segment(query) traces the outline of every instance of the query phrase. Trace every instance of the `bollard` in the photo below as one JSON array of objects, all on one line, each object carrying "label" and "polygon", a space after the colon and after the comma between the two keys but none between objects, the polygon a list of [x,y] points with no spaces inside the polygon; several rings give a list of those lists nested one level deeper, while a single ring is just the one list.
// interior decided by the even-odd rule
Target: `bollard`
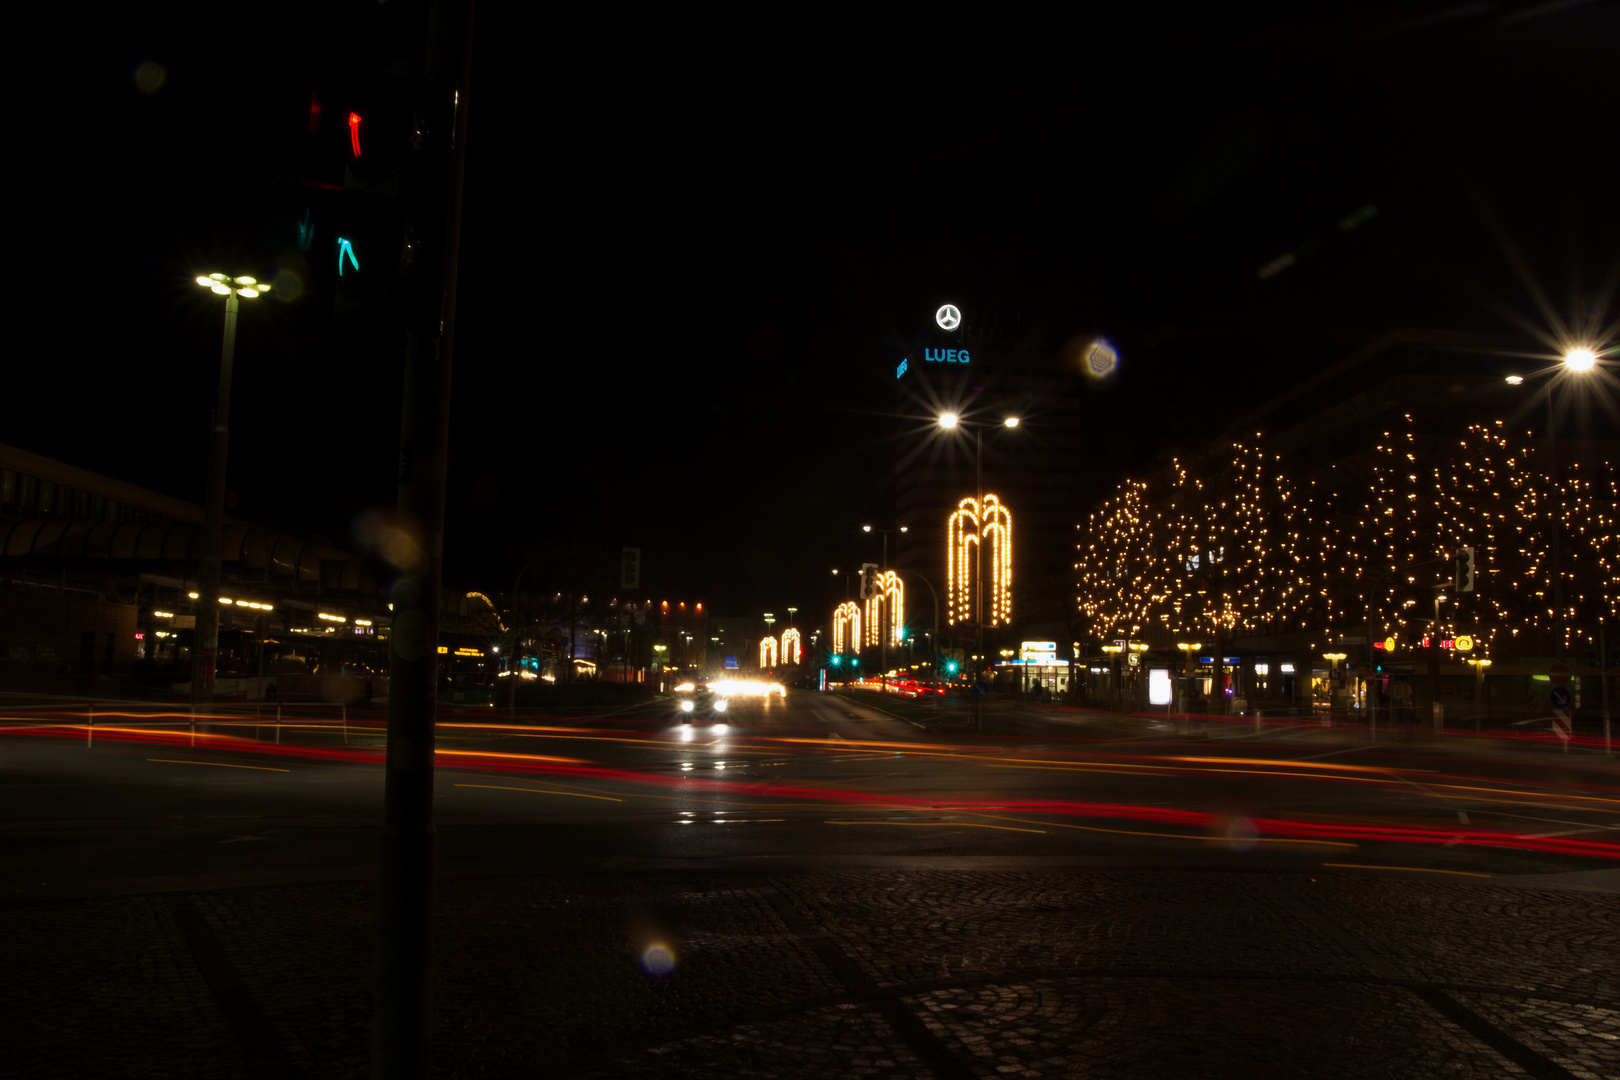
[{"label": "bollard", "polygon": [[345,745],[348,745],[347,716],[347,707],[345,702],[340,706],[342,715],[343,733],[343,740]]},{"label": "bollard", "polygon": [[190,720],[190,745],[195,747],[196,721],[196,707],[194,702],[191,707]]},{"label": "bollard", "polygon": [[276,744],[280,745],[281,725],[281,704],[278,699],[276,713]]},{"label": "bollard", "polygon": [[93,733],[93,722],[94,718],[93,703],[87,705],[87,748],[92,747]]}]

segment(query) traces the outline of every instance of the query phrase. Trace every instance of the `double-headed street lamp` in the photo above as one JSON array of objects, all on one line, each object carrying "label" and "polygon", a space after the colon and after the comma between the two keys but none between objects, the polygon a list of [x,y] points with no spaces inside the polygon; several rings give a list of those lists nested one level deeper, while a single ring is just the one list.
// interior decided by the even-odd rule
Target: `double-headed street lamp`
[{"label": "double-headed street lamp", "polygon": [[[1561,487],[1556,474],[1556,438],[1554,428],[1553,389],[1556,378],[1562,373],[1574,376],[1586,376],[1599,366],[1598,357],[1594,350],[1584,347],[1568,349],[1557,366],[1537,374],[1544,383],[1547,411],[1548,463],[1548,480],[1552,519],[1551,527],[1554,625],[1556,659],[1562,661],[1565,655],[1560,554],[1560,535],[1562,527],[1562,510]],[[1525,377],[1517,374],[1505,377],[1508,384],[1519,385],[1526,381]]]},{"label": "double-headed street lamp", "polygon": [[[939,426],[948,430],[962,428],[973,429],[975,440],[976,513],[979,520],[980,539],[975,545],[974,589],[973,598],[975,633],[975,644],[982,647],[982,605],[983,587],[982,562],[984,517],[983,508],[984,498],[982,476],[982,436],[985,429],[996,425],[967,422],[958,413],[946,412],[937,417]],[[982,731],[982,721],[975,679],[972,701],[975,731]],[[1003,419],[1000,426],[1016,428],[1021,421],[1018,417],[1010,416]]]},{"label": "double-headed street lamp", "polygon": [[196,283],[227,299],[221,355],[217,403],[209,440],[204,507],[205,521],[199,561],[198,592],[191,671],[191,699],[193,706],[212,704],[218,651],[221,562],[221,537],[226,481],[226,468],[229,434],[229,410],[239,296],[250,299],[260,296],[267,288],[252,276],[233,277],[218,273],[196,277]]}]

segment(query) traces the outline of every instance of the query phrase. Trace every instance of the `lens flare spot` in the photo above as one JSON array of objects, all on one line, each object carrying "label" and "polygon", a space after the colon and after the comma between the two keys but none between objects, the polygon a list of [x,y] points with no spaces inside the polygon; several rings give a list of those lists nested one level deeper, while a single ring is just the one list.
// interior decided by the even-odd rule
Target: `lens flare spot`
[{"label": "lens flare spot", "polygon": [[1226,839],[1234,851],[1245,852],[1256,849],[1260,840],[1260,831],[1253,821],[1246,817],[1234,817],[1227,822],[1225,828]]},{"label": "lens flare spot", "polygon": [[674,971],[676,961],[672,949],[661,943],[655,943],[645,950],[641,958],[641,965],[645,973],[652,978],[664,978]]},{"label": "lens flare spot", "polygon": [[137,90],[146,94],[156,93],[166,83],[167,73],[165,66],[154,60],[145,60],[136,65],[132,71],[132,80]]},{"label": "lens flare spot", "polygon": [[1113,373],[1118,363],[1117,351],[1106,338],[1098,338],[1090,343],[1084,351],[1083,362],[1085,373],[1090,377],[1096,379],[1105,378]]},{"label": "lens flare spot", "polygon": [[303,295],[305,286],[303,280],[297,273],[284,270],[276,276],[272,287],[273,293],[278,299],[284,302],[295,302]]}]

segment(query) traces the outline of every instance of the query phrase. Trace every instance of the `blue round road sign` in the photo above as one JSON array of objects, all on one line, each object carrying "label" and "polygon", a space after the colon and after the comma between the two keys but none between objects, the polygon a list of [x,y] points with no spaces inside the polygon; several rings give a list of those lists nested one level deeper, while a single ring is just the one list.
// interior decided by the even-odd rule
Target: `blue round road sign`
[{"label": "blue round road sign", "polygon": [[1550,705],[1555,709],[1568,709],[1571,704],[1571,692],[1568,687],[1560,686],[1550,687],[1549,697]]}]

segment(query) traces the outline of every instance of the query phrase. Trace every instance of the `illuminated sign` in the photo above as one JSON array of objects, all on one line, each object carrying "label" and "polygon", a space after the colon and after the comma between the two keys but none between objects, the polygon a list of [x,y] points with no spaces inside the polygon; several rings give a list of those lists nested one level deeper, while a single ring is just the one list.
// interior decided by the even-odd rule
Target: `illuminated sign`
[{"label": "illuminated sign", "polygon": [[925,362],[960,363],[965,364],[970,363],[969,350],[963,349],[925,349]]},{"label": "illuminated sign", "polygon": [[939,308],[936,314],[936,323],[943,329],[947,331],[953,331],[962,323],[962,316],[960,311],[955,305],[945,304]]},{"label": "illuminated sign", "polygon": [[1149,703],[1155,705],[1170,705],[1172,698],[1172,686],[1170,673],[1167,669],[1156,668],[1149,671]]},{"label": "illuminated sign", "polygon": [[[866,632],[863,643],[868,646],[878,646],[881,640],[884,604],[889,605],[890,640],[892,644],[901,645],[904,619],[904,586],[895,571],[887,571],[880,575],[875,575],[874,595],[865,601],[864,623]],[[860,623],[856,623],[857,637]]]},{"label": "illuminated sign", "polygon": [[1053,663],[1056,658],[1056,642],[1025,641],[1021,643],[1020,652],[1020,659],[1025,662],[1044,663]]},{"label": "illuminated sign", "polygon": [[835,611],[833,619],[833,640],[835,653],[858,652],[861,646],[861,613],[855,601],[851,600],[839,606]]},{"label": "illuminated sign", "polygon": [[[1439,645],[1442,650],[1471,651],[1475,645],[1475,640],[1469,635],[1459,635],[1454,639],[1441,639]],[[1373,648],[1388,651],[1396,651],[1398,647],[1398,640],[1392,636],[1382,641],[1373,642]],[[1424,637],[1416,647],[1423,648],[1430,647],[1431,639]]]},{"label": "illuminated sign", "polygon": [[994,494],[986,494],[982,506],[972,497],[963,498],[947,522],[947,588],[949,621],[953,624],[974,619],[974,591],[978,572],[977,555],[982,539],[989,549],[986,553],[985,611],[980,613],[987,626],[1011,625],[1011,581],[1012,525],[1010,511]]},{"label": "illuminated sign", "polygon": [[905,374],[908,369],[908,360],[903,358],[897,368],[896,378],[899,379]]}]

